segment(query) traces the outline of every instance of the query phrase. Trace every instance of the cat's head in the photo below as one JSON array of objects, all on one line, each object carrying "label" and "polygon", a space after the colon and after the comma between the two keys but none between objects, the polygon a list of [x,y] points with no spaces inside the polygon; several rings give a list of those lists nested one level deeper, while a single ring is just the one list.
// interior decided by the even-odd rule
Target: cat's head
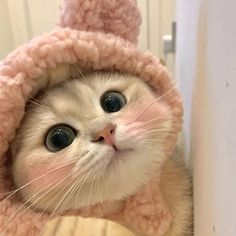
[{"label": "cat's head", "polygon": [[165,155],[165,145],[172,129],[172,117],[164,97],[158,97],[146,83],[135,77],[123,74],[98,72],[100,73],[92,73],[51,88],[28,104],[27,110],[21,126],[12,145],[13,153],[13,175],[16,186],[21,189],[20,193],[25,200],[34,207],[48,211],[74,209],[109,200],[119,200],[134,193],[149,181],[153,171],[159,171]]}]

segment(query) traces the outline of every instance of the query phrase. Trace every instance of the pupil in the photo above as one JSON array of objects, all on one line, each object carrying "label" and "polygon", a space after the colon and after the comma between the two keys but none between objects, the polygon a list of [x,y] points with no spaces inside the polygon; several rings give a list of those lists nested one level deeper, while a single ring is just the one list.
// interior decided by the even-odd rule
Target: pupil
[{"label": "pupil", "polygon": [[100,103],[104,111],[108,113],[112,113],[120,111],[125,105],[126,103],[126,99],[123,94],[119,92],[114,91],[112,92],[108,92],[104,94],[101,98]]},{"label": "pupil", "polygon": [[66,132],[61,129],[57,129],[59,130],[55,131],[54,136],[53,134],[52,139],[51,141],[55,148],[59,148],[61,149],[66,147],[70,145],[70,140],[68,134],[66,134]]},{"label": "pupil", "polygon": [[106,99],[105,100],[105,105],[106,107],[109,112],[115,112],[120,110],[122,106],[120,99],[116,96],[108,95]]}]

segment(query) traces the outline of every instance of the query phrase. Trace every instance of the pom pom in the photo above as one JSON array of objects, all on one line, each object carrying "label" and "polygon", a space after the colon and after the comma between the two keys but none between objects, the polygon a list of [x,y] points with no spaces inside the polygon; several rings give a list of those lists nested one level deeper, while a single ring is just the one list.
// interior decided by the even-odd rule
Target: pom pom
[{"label": "pom pom", "polygon": [[59,25],[62,27],[67,27],[78,30],[87,31],[110,33],[120,37],[133,43],[137,45],[138,39],[139,31],[141,23],[141,15],[139,10],[137,7],[136,0],[64,0],[64,6],[61,10],[61,15]]}]

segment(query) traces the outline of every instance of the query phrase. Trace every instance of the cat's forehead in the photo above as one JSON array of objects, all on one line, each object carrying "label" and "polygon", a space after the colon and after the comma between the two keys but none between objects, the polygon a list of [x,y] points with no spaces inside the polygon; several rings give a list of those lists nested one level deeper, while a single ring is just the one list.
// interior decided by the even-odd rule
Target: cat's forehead
[{"label": "cat's forehead", "polygon": [[131,105],[135,103],[139,99],[143,97],[147,97],[151,93],[150,89],[146,83],[140,79],[133,76],[123,74],[115,73],[92,73],[76,78],[72,79],[53,88],[48,90],[43,97],[41,102],[51,110],[55,115],[59,115],[65,117],[77,117],[83,119],[85,119],[94,117],[105,114],[100,104],[100,100],[103,94],[109,91],[118,91],[124,94]]},{"label": "cat's forehead", "polygon": [[101,73],[97,72],[99,73],[94,73],[88,74],[66,82],[59,85],[49,90],[46,94],[44,101],[49,100],[55,100],[61,98],[70,100],[75,98],[78,102],[88,100],[89,97],[94,96],[101,96],[105,92],[111,90],[117,90],[121,92],[133,92],[137,91],[143,92],[144,90],[149,91],[148,85],[140,79],[130,75],[115,73]]},{"label": "cat's forehead", "polygon": [[116,88],[122,91],[126,90],[131,87],[132,87],[137,84],[142,84],[142,80],[141,82],[138,78],[136,78],[130,75],[125,74],[113,73],[91,73],[93,74],[88,74],[84,80],[82,78],[82,82],[86,83],[89,86],[95,91],[97,92],[106,90],[110,88],[111,87]]}]

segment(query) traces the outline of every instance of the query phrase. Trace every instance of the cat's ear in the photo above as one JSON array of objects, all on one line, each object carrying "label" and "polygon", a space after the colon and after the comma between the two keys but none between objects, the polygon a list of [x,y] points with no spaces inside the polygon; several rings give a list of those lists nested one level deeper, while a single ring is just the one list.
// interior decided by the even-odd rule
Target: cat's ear
[{"label": "cat's ear", "polygon": [[110,33],[114,35],[122,37],[124,39],[136,44],[138,40],[139,31],[141,23],[141,15],[138,9],[137,5],[136,0],[64,0],[64,5],[61,9],[61,15],[59,25],[62,27],[67,27],[78,30],[84,31],[88,31]]}]

